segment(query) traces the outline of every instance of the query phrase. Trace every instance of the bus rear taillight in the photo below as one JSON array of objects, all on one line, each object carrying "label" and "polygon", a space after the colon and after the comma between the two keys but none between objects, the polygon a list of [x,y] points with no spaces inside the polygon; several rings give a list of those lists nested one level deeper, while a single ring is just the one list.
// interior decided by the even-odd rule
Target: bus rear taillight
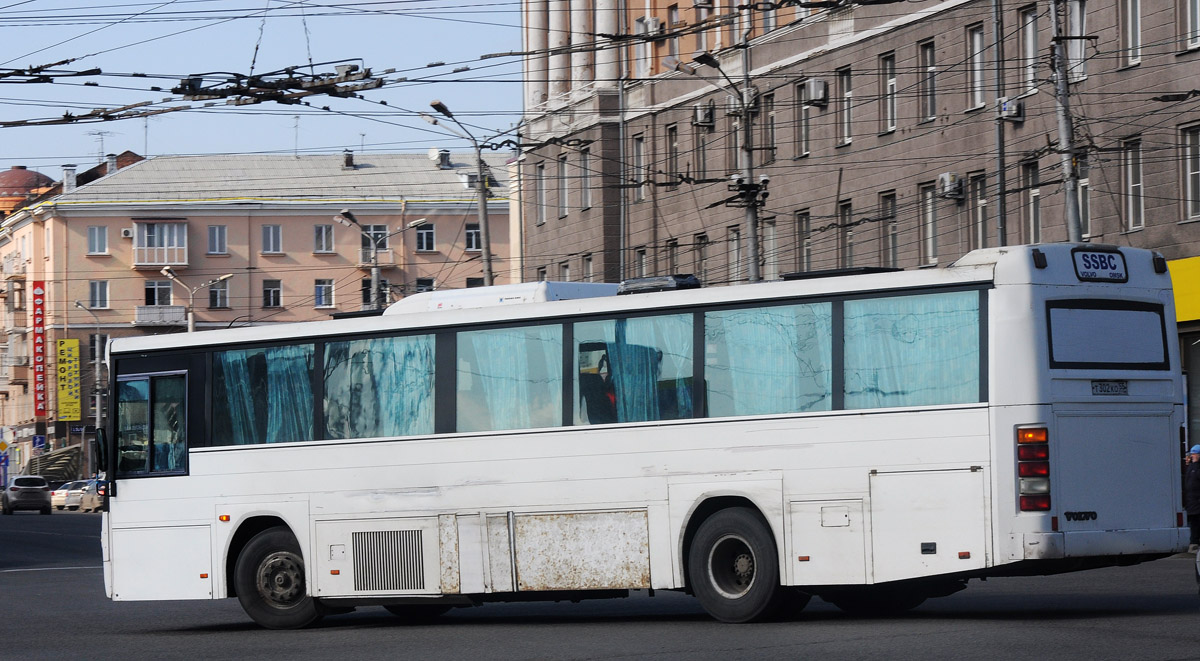
[{"label": "bus rear taillight", "polygon": [[1019,491],[1020,511],[1050,511],[1050,495],[1048,430],[1043,427],[1017,429],[1017,471],[1019,479]]}]

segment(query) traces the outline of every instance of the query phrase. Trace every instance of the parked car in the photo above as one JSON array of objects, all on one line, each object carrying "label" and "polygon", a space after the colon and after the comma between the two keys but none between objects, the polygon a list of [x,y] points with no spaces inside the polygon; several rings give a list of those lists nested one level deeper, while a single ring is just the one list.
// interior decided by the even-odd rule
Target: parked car
[{"label": "parked car", "polygon": [[105,496],[107,489],[107,482],[104,480],[95,479],[87,481],[82,489],[78,507],[83,511],[103,511],[105,504]]},{"label": "parked car", "polygon": [[[62,484],[51,492],[51,505],[57,509],[62,510],[70,504],[75,505],[74,510],[78,505],[78,494],[82,489],[85,483],[84,481],[70,481]],[[76,494],[71,494],[72,490]],[[71,499],[72,495],[76,496]]]},{"label": "parked car", "polygon": [[11,477],[5,487],[0,499],[0,510],[5,515],[10,515],[17,510],[38,510],[41,514],[48,515],[52,512],[50,487],[46,480],[40,476],[19,475]]}]

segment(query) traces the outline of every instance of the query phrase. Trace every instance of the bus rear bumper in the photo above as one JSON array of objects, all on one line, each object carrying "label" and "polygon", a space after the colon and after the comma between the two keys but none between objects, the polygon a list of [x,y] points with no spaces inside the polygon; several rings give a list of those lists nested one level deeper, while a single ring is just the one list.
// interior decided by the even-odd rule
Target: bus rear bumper
[{"label": "bus rear bumper", "polygon": [[1031,533],[1023,533],[1023,558],[1028,560],[1099,556],[1174,553],[1186,551],[1188,547],[1188,528],[1170,528],[1122,530],[1114,531],[1086,531]]}]

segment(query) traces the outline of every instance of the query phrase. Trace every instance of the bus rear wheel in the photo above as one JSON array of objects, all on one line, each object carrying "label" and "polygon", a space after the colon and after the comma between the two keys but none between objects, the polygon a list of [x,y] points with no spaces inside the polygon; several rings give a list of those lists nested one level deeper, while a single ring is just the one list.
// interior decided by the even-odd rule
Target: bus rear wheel
[{"label": "bus rear wheel", "polygon": [[268,629],[293,629],[306,627],[320,620],[323,614],[316,601],[307,594],[303,556],[299,545],[293,534],[286,527],[273,527],[258,533],[247,544],[239,556],[235,565],[234,580],[238,599],[246,613],[258,624]]},{"label": "bus rear wheel", "polygon": [[692,591],[706,611],[717,620],[733,623],[753,622],[772,618],[785,606],[793,602],[790,589],[780,586],[775,544],[768,525],[757,512],[748,508],[738,507],[718,511],[700,525],[690,545],[688,565]]}]

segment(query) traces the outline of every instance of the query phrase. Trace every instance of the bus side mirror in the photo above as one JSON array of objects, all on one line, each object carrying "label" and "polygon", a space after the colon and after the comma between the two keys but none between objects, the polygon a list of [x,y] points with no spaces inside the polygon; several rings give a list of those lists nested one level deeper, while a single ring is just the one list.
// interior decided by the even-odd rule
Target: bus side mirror
[{"label": "bus side mirror", "polygon": [[97,460],[97,473],[103,472],[107,473],[108,461],[107,452],[108,448],[105,431],[98,427],[95,432],[95,437],[93,441],[93,453]]}]

